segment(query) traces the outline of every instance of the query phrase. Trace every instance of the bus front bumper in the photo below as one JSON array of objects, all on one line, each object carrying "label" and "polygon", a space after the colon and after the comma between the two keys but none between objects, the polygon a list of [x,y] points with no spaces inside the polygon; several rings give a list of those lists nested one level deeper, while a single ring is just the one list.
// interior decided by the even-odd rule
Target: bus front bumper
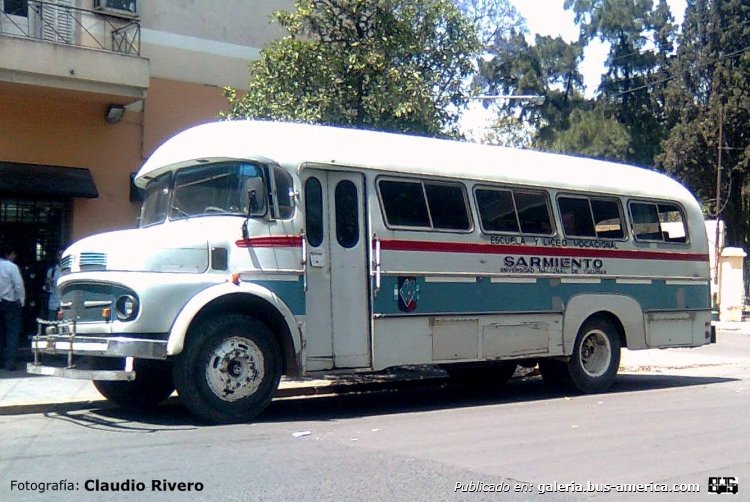
[{"label": "bus front bumper", "polygon": [[[45,329],[45,334],[41,334],[43,325],[52,323],[40,323],[39,334],[32,337],[31,347],[34,358],[33,362],[27,364],[27,373],[39,375],[52,376],[74,379],[97,380],[121,380],[130,381],[135,379],[136,373],[133,369],[133,359],[151,359],[164,360],[167,356],[167,340],[137,338],[129,336],[105,336],[77,335],[75,323],[55,323]],[[41,360],[45,356],[64,356],[65,363],[56,365],[44,365]],[[112,363],[117,364],[118,360],[123,362],[121,369],[112,369]]]}]

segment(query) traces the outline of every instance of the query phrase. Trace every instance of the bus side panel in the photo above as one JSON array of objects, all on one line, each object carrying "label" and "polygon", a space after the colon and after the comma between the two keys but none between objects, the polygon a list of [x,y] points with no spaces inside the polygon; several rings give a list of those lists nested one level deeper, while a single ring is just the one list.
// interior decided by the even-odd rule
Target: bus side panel
[{"label": "bus side panel", "polygon": [[562,316],[558,314],[535,314],[518,314],[475,316],[451,316],[379,317],[374,320],[376,337],[374,337],[373,364],[376,370],[398,365],[521,359],[552,355],[561,355],[560,343],[562,330]]},{"label": "bus side panel", "polygon": [[710,322],[711,316],[710,311],[689,311],[679,312],[652,312],[646,314],[647,332],[647,343],[649,347],[699,346],[710,342]]},{"label": "bus side panel", "polygon": [[383,318],[374,318],[373,355],[373,369],[378,370],[393,366],[412,364],[428,364],[432,362],[432,335],[429,317],[393,317]]}]

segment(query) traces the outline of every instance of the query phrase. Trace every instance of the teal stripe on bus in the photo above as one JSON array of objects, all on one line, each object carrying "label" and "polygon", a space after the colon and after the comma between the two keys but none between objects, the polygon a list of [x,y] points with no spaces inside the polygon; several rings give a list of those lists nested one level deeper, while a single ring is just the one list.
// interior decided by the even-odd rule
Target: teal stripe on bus
[{"label": "teal stripe on bus", "polygon": [[[417,277],[418,295],[416,310],[407,315],[432,314],[465,314],[529,312],[560,312],[560,305],[567,304],[571,297],[580,294],[612,294],[628,296],[636,300],[644,310],[702,310],[710,308],[709,289],[708,281],[691,284],[668,284],[667,280],[653,280],[651,284],[618,284],[615,279],[602,279],[599,283],[564,282],[559,279],[539,278],[533,283],[522,283],[492,282],[489,278],[483,277],[474,282],[426,282],[424,277]],[[373,306],[375,315],[406,314],[398,308],[398,277],[387,276],[382,278],[382,289],[375,297]]]},{"label": "teal stripe on bus", "polygon": [[304,315],[306,311],[306,306],[303,280],[301,275],[297,281],[267,280],[253,280],[252,282],[261,286],[275,293],[287,306],[294,315]]}]

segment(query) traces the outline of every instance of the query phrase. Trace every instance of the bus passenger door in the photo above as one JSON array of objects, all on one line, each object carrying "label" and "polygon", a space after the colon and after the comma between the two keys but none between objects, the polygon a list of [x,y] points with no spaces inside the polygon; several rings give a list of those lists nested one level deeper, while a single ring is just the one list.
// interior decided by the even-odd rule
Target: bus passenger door
[{"label": "bus passenger door", "polygon": [[371,363],[368,249],[365,214],[364,177],[361,173],[340,172],[306,169],[303,174],[306,252],[306,300],[305,331],[307,366],[309,370],[336,368],[354,368],[369,367]]}]

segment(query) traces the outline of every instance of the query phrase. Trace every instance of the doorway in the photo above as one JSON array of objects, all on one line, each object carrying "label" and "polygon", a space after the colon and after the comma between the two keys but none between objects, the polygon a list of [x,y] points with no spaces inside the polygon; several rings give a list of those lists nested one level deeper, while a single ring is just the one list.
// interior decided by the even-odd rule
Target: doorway
[{"label": "doorway", "polygon": [[43,290],[48,268],[53,265],[57,251],[63,249],[68,233],[68,224],[71,204],[69,198],[22,198],[0,195],[0,248],[9,245],[15,246],[18,256],[16,263],[21,270],[26,290],[26,304],[23,310],[23,323],[22,334],[27,335],[36,332],[36,317],[45,317],[47,306],[47,295]]}]

